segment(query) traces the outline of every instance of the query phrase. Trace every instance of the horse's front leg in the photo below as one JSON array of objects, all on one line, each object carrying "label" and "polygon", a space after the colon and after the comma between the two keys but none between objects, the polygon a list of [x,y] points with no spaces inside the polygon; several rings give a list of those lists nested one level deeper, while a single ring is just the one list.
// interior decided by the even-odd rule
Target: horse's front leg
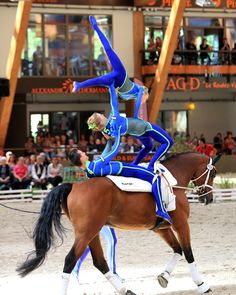
[{"label": "horse's front leg", "polygon": [[106,261],[104,255],[99,236],[96,236],[90,243],[89,245],[93,261],[94,266],[102,273],[109,282],[116,290],[119,294],[126,295],[134,295],[136,294],[129,290],[127,290],[126,286],[122,283],[118,275],[114,273],[110,270]]},{"label": "horse's front leg", "polygon": [[161,286],[161,287],[166,288],[168,284],[170,277],[171,274],[174,270],[178,262],[182,256],[182,250],[180,245],[172,230],[173,229],[167,228],[169,229],[158,230],[154,231],[159,234],[164,241],[173,249],[174,253],[171,258],[166,265],[164,271],[159,275],[158,276],[158,281]]},{"label": "horse's front leg", "polygon": [[211,290],[207,283],[203,281],[199,271],[195,262],[191,246],[190,237],[190,230],[188,222],[186,217],[185,222],[175,225],[174,229],[177,233],[179,242],[184,253],[186,259],[188,263],[192,278],[195,284],[197,285],[198,291],[200,294],[209,293],[211,292]]}]

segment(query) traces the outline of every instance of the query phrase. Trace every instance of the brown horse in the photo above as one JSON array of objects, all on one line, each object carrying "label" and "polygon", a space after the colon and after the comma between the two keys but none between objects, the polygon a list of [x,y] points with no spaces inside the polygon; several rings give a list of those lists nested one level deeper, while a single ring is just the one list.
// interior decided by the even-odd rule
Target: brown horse
[{"label": "brown horse", "polygon": [[[81,256],[88,244],[89,245],[95,266],[104,274],[108,273],[109,269],[105,260],[99,238],[99,232],[103,225],[107,224],[113,227],[123,229],[152,230],[160,235],[173,250],[174,254],[162,274],[157,277],[162,287],[166,287],[171,273],[177,263],[183,252],[189,265],[192,278],[198,287],[199,293],[208,293],[211,291],[207,284],[202,280],[195,263],[191,247],[190,236],[190,231],[188,221],[190,211],[188,201],[186,197],[185,190],[181,188],[174,188],[174,192],[176,196],[176,210],[169,212],[173,221],[172,228],[168,228],[160,230],[156,229],[155,201],[150,193],[134,193],[121,191],[107,177],[98,177],[74,184],[64,184],[55,188],[49,193],[42,206],[41,212],[34,231],[33,237],[35,245],[35,251],[29,255],[27,259],[17,270],[23,277],[38,267],[44,262],[46,255],[52,245],[53,239],[53,224],[58,235],[62,238],[63,228],[60,221],[62,207],[74,227],[75,239],[73,246],[65,259],[64,273],[70,274],[75,266],[76,262]],[[194,184],[200,188],[202,194],[209,191],[209,198],[212,199],[212,194],[209,190],[209,186],[213,184],[213,179],[215,175],[214,162],[210,165],[210,158],[204,155],[196,153],[183,153],[172,156],[162,162],[171,172],[177,180],[180,187],[187,187],[190,180],[194,180]],[[117,289],[120,294],[135,294],[130,291],[119,287]],[[177,232],[177,238],[173,231]]]}]

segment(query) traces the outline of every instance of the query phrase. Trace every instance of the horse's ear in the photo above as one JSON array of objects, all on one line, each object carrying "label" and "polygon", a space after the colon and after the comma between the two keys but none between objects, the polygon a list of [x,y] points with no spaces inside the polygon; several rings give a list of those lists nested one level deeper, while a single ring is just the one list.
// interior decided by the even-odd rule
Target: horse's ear
[{"label": "horse's ear", "polygon": [[220,152],[219,154],[214,157],[212,163],[212,165],[215,165],[220,159],[222,155]]}]

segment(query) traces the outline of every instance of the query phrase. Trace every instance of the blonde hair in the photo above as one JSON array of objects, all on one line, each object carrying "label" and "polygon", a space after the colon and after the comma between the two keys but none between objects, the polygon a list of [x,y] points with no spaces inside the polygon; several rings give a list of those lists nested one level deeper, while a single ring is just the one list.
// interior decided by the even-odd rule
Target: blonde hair
[{"label": "blonde hair", "polygon": [[88,119],[87,122],[89,129],[93,129],[97,128],[98,129],[102,129],[104,126],[101,125],[101,114],[99,113],[95,113],[97,112],[93,113]]}]

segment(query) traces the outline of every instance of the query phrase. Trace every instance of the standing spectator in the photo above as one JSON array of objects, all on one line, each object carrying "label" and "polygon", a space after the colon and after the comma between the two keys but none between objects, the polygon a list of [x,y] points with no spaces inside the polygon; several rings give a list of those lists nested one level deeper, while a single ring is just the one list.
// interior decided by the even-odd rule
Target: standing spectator
[{"label": "standing spectator", "polygon": [[192,37],[190,42],[187,42],[186,45],[186,49],[190,51],[186,53],[186,60],[187,64],[192,65],[196,65],[197,63],[198,56],[196,44],[195,46],[195,38]]},{"label": "standing spectator", "polygon": [[42,75],[42,71],[43,67],[42,64],[42,60],[43,56],[42,51],[40,46],[38,46],[37,45],[36,50],[33,54],[32,63],[32,67],[33,75],[37,76],[41,76]]},{"label": "standing spectator", "polygon": [[0,190],[9,190],[11,182],[11,173],[10,168],[7,164],[7,160],[6,157],[1,157],[0,164]]},{"label": "standing spectator", "polygon": [[220,49],[220,54],[221,64],[224,65],[226,64],[230,64],[230,47],[228,43],[227,38],[224,38],[223,41],[223,45]]},{"label": "standing spectator", "polygon": [[200,54],[201,64],[204,65],[205,61],[206,59],[207,61],[208,66],[211,62],[211,59],[208,52],[212,49],[211,48],[207,43],[207,39],[203,37],[202,42],[200,45]]},{"label": "standing spectator", "polygon": [[43,163],[43,159],[42,156],[38,155],[36,159],[36,163],[33,165],[32,170],[32,180],[31,184],[35,186],[35,187],[39,187],[42,189],[46,189],[46,184],[47,180],[46,177],[47,173],[46,167]]},{"label": "standing spectator", "polygon": [[54,187],[55,187],[60,183],[62,183],[63,179],[63,167],[61,163],[59,163],[58,157],[54,156],[52,159],[52,163],[48,165],[48,183],[49,183]]},{"label": "standing spectator", "polygon": [[155,43],[155,47],[157,59],[157,63],[158,62],[160,55],[162,47],[162,41],[160,37],[156,37]]},{"label": "standing spectator", "polygon": [[24,164],[24,157],[19,157],[17,163],[14,168],[13,171],[13,179],[12,188],[15,189],[26,189],[30,183],[30,179],[28,177],[28,169],[27,165]]},{"label": "standing spectator", "polygon": [[234,150],[234,141],[233,136],[231,131],[228,131],[226,137],[224,139],[224,153],[227,155],[232,155]]},{"label": "standing spectator", "polygon": [[147,64],[151,65],[152,64],[156,61],[157,57],[156,50],[156,45],[153,38],[153,34],[151,34],[149,39],[148,42],[149,42],[148,45],[147,49],[150,53],[149,55],[149,59],[147,63]]},{"label": "standing spectator", "polygon": [[231,60],[233,65],[235,65],[236,63],[236,43],[234,43],[234,47],[231,52]]},{"label": "standing spectator", "polygon": [[221,133],[217,133],[215,137],[214,135],[213,141],[213,145],[216,150],[217,155],[218,154],[222,153],[223,149],[223,140],[222,135]]},{"label": "standing spectator", "polygon": [[202,153],[202,154],[206,154],[207,156],[211,157],[215,155],[216,155],[216,151],[214,147],[210,144],[206,144],[206,142],[205,138],[200,138],[199,141],[199,143],[197,147],[196,146],[196,151]]}]

